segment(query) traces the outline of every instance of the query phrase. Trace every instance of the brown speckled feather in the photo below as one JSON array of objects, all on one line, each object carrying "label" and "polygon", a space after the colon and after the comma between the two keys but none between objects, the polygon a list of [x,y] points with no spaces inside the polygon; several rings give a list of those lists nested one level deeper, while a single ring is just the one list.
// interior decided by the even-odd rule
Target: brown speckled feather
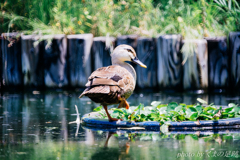
[{"label": "brown speckled feather", "polygon": [[135,87],[135,81],[133,77],[129,71],[122,67],[117,65],[111,65],[113,66],[103,67],[98,69],[91,74],[86,85],[87,88],[85,90],[80,96],[80,99],[83,95],[87,96],[92,100],[97,103],[100,103],[104,105],[116,104],[120,102],[118,99],[118,94],[119,94],[126,99],[131,95]]}]

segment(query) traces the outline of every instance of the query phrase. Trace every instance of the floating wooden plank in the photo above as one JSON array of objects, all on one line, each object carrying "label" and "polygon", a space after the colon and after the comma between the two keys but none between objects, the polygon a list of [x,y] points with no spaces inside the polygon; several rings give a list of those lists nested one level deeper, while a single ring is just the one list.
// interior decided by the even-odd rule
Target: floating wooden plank
[{"label": "floating wooden plank", "polygon": [[48,87],[60,87],[67,86],[68,82],[67,79],[66,71],[66,66],[67,46],[67,40],[65,36],[66,35],[52,35],[54,36],[47,35],[49,36],[44,36],[41,38],[46,39],[52,38],[51,44],[48,47],[48,41],[46,40],[43,41],[44,45],[44,78],[45,86]]},{"label": "floating wooden plank", "polygon": [[87,83],[88,78],[92,72],[91,55],[91,48],[93,41],[93,35],[91,34],[80,34],[78,35],[69,35],[67,36],[68,42],[68,53],[69,57],[68,62],[68,74],[70,87],[85,87],[86,81]]},{"label": "floating wooden plank", "polygon": [[95,70],[99,68],[104,67],[111,65],[112,65],[111,60],[111,55],[110,57],[111,51],[111,50],[109,46],[105,46],[110,44],[105,44],[107,43],[112,43],[113,46],[111,47],[114,47],[115,41],[116,39],[113,37],[109,37],[108,39],[105,37],[95,37],[94,39],[93,37],[92,54],[93,66],[93,70]]},{"label": "floating wooden plank", "polygon": [[185,43],[193,43],[195,47],[194,51],[193,52],[195,53],[191,53],[191,56],[188,56],[188,57],[185,64],[183,66],[183,73],[184,71],[183,78],[183,86],[185,90],[208,89],[208,58],[207,41],[203,39],[199,40],[195,40],[183,41],[183,45]]},{"label": "floating wooden plank", "polygon": [[137,87],[144,88],[152,88],[157,87],[157,62],[156,47],[156,43],[155,39],[151,38],[142,38],[144,37],[137,39],[137,50],[136,50],[139,60],[144,63],[147,67],[148,68],[143,68],[137,65],[136,67],[137,79]]},{"label": "floating wooden plank", "polygon": [[[38,38],[36,36],[32,35],[23,35],[21,36],[22,42],[21,41],[22,49],[22,66],[23,82],[25,87],[35,87],[40,88],[44,87],[44,62],[43,58],[44,54],[44,47],[42,42],[38,43],[37,42]],[[37,43],[36,44],[36,46],[34,46],[34,43]]]},{"label": "floating wooden plank", "polygon": [[181,62],[182,64],[182,54],[180,53],[180,49],[182,36],[180,35],[162,35],[157,37],[157,63],[158,65],[156,69],[157,69],[158,73],[157,78],[159,87],[163,89],[170,89],[181,90],[182,88],[182,82],[183,68]]},{"label": "floating wooden plank", "polygon": [[220,37],[216,38],[206,38],[208,46],[208,80],[209,90],[218,89],[226,89],[229,85],[229,71],[228,58],[227,41],[226,37]]},{"label": "floating wooden plank", "polygon": [[16,33],[3,33],[2,36],[2,67],[3,65],[2,72],[2,86],[3,88],[10,87],[21,87],[23,86],[23,82],[21,62],[21,36]]},{"label": "floating wooden plank", "polygon": [[230,65],[230,75],[231,87],[238,88],[240,88],[240,66],[239,68],[240,60],[240,32],[231,32],[229,35],[229,51]]}]

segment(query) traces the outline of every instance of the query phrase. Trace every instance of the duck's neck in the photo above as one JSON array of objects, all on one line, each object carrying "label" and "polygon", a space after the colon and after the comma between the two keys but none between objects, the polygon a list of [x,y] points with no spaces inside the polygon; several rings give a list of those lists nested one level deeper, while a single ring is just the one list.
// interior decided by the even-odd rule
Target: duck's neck
[{"label": "duck's neck", "polygon": [[135,81],[135,85],[136,83],[136,74],[135,69],[132,67],[133,66],[125,62],[117,61],[112,59],[112,65],[118,65],[125,68],[126,69],[131,73]]}]

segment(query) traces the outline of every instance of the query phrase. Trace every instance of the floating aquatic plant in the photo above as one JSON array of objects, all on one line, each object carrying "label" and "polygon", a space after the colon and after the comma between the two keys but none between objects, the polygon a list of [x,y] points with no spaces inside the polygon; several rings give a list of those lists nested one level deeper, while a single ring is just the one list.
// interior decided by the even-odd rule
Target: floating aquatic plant
[{"label": "floating aquatic plant", "polygon": [[[234,103],[230,103],[227,108],[222,109],[222,106],[218,107],[216,105],[212,104],[207,105],[202,99],[198,99],[203,104],[188,105],[181,103],[172,102],[168,104],[162,104],[158,101],[153,101],[150,106],[144,107],[143,103],[138,106],[130,107],[129,109],[121,108],[113,108],[109,110],[112,110],[111,116],[115,118],[122,119],[126,121],[144,122],[145,121],[157,121],[161,124],[166,124],[166,122],[173,121],[177,122],[186,121],[212,120],[216,120],[229,118],[240,117],[240,107]],[[104,112],[102,105],[98,107],[93,110],[99,113],[99,118],[107,118],[107,116]]]}]

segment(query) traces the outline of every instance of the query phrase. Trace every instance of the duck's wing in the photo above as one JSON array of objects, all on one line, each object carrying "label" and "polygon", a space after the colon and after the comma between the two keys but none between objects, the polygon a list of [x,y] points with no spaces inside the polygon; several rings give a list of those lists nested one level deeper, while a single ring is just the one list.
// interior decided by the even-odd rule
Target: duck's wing
[{"label": "duck's wing", "polygon": [[[97,103],[102,103],[99,101],[103,101],[103,98],[109,98],[116,99],[118,94],[122,96],[126,96],[125,93],[131,94],[135,87],[135,83],[133,78],[130,72],[121,66],[113,65],[114,66],[103,67],[98,69],[91,74],[86,85],[87,88],[84,91],[80,96],[80,98],[85,95],[92,99],[92,98],[99,99]],[[127,99],[130,95],[126,97]]]}]

